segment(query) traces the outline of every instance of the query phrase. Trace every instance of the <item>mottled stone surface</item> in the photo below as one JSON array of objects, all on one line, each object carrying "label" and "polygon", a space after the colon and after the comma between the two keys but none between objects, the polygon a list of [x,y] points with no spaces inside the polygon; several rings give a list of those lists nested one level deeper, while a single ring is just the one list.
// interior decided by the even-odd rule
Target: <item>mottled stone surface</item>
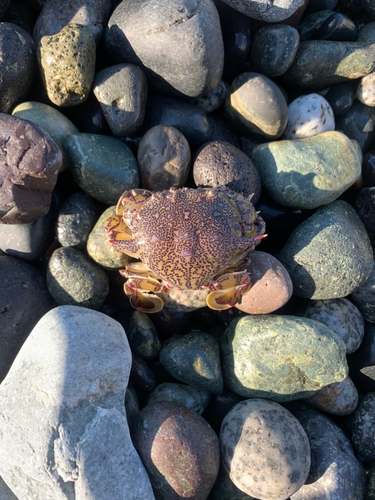
[{"label": "mottled stone surface", "polygon": [[135,427],[134,438],[135,445],[149,475],[157,500],[174,500],[180,498],[193,498],[197,500],[205,500],[218,474],[220,458],[219,441],[214,431],[204,419],[195,412],[179,405],[164,402],[160,402],[145,407],[141,412]]},{"label": "mottled stone surface", "polygon": [[172,288],[166,292],[158,295],[162,298],[164,303],[164,307],[167,309],[173,314],[177,312],[190,312],[201,308],[206,307],[206,299],[210,291],[206,289],[196,290],[179,290],[176,288]]},{"label": "mottled stone surface", "polygon": [[133,311],[125,328],[131,349],[145,360],[151,360],[157,357],[161,348],[161,344],[155,327],[148,315],[139,311]]},{"label": "mottled stone surface", "polygon": [[342,416],[349,415],[354,412],[358,404],[359,398],[358,390],[349,376],[347,378],[340,382],[334,383],[324,387],[315,394],[305,399],[306,402],[318,409],[333,415]]},{"label": "mottled stone surface", "polygon": [[360,311],[365,320],[371,323],[375,323],[375,262],[374,260],[373,268],[371,273],[368,279],[362,284],[352,293],[351,298]]},{"label": "mottled stone surface", "polygon": [[35,498],[47,500],[72,500],[82,498],[140,499],[153,500],[154,496],[146,473],[131,441],[125,414],[124,401],[131,361],[131,354],[123,328],[115,321],[106,315],[80,307],[66,306],[56,308],[45,315],[35,327],[22,348],[0,390],[2,405],[0,424],[2,434],[0,459],[2,476],[18,498]]},{"label": "mottled stone surface", "polygon": [[273,0],[269,1],[265,0],[223,0],[234,9],[252,18],[262,21],[273,23],[285,20],[294,14],[303,4],[303,0]]},{"label": "mottled stone surface", "polygon": [[188,385],[169,382],[159,384],[153,392],[148,396],[147,404],[152,404],[163,401],[182,405],[200,414],[204,411],[208,404],[211,396],[211,392]]},{"label": "mottled stone surface", "polygon": [[229,325],[220,339],[223,375],[226,386],[236,393],[245,397],[262,397],[282,402],[308,397],[326,385],[343,380],[348,374],[345,345],[338,335],[321,323],[309,319],[290,316],[266,315],[268,316],[255,315],[236,318]]},{"label": "mottled stone surface", "polygon": [[49,99],[58,106],[66,107],[78,105],[85,101],[88,97],[94,77],[96,54],[96,48],[94,36],[86,26],[78,24],[67,24],[57,35],[46,36],[41,39],[37,47],[37,58],[42,77]]},{"label": "mottled stone surface", "polygon": [[371,107],[375,107],[375,73],[371,73],[363,77],[362,77],[358,84],[356,92],[356,96],[359,101],[366,105]]},{"label": "mottled stone surface", "polygon": [[370,275],[373,264],[372,250],[368,236],[362,223],[353,208],[347,203],[340,200],[322,208],[297,227],[277,257],[287,269],[292,280],[294,289],[294,294],[301,297],[319,300],[346,297],[367,280]]},{"label": "mottled stone surface", "polygon": [[367,461],[370,460],[374,460],[375,456],[375,444],[373,439],[375,427],[375,392],[371,392],[366,394],[360,403],[353,417],[351,424],[351,439],[354,448],[361,458]]},{"label": "mottled stone surface", "polygon": [[304,483],[308,475],[310,467],[310,448],[307,436],[298,420],[287,410],[277,403],[258,398],[254,398],[240,403],[233,407],[225,417],[221,426],[220,441],[223,465],[229,473],[230,478],[241,491],[261,499],[284,500],[298,490]]},{"label": "mottled stone surface", "polygon": [[361,170],[361,160],[356,147],[348,137],[337,131],[332,131],[302,139],[277,141],[259,145],[253,150],[252,159],[260,174],[262,180],[262,184],[272,199],[285,206],[301,209],[313,209],[330,203],[336,199],[344,192],[359,178]]},{"label": "mottled stone surface", "polygon": [[114,11],[109,20],[105,37],[107,49],[117,61],[136,64],[144,69],[151,84],[160,88],[169,93],[176,93],[191,97],[196,97],[213,89],[217,86],[222,75],[224,58],[224,50],[219,17],[213,2],[209,0],[196,1],[180,0],[172,0],[167,3],[158,3],[148,0],[140,4],[137,0],[123,0]]}]

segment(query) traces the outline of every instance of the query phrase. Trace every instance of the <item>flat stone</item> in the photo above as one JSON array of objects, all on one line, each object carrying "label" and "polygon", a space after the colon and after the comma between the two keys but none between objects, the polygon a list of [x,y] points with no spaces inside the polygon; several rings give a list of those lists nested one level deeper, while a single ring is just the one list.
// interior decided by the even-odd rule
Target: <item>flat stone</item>
[{"label": "flat stone", "polygon": [[267,0],[223,0],[234,9],[254,19],[271,23],[276,23],[285,20],[294,14],[303,4],[303,0],[272,0],[271,2]]},{"label": "flat stone", "polygon": [[307,403],[316,408],[330,414],[340,416],[344,416],[352,414],[356,409],[358,404],[359,398],[358,390],[349,376],[341,382],[334,383],[324,387],[315,394],[305,399]]},{"label": "flat stone", "polygon": [[148,396],[147,404],[152,404],[163,401],[182,405],[200,414],[204,411],[208,404],[211,396],[210,392],[188,385],[169,382],[165,382],[158,385],[154,391]]},{"label": "flat stone", "polygon": [[374,460],[375,456],[375,444],[373,439],[375,423],[375,393],[371,392],[366,394],[360,402],[351,422],[351,441],[355,450],[361,458],[367,461]]},{"label": "flat stone", "polygon": [[372,140],[375,136],[375,108],[366,105],[357,100],[356,100],[347,112],[336,119],[336,129],[341,131],[351,139],[357,141],[361,149],[365,152],[371,143]]},{"label": "flat stone", "polygon": [[362,284],[351,294],[351,298],[360,311],[362,315],[365,320],[371,323],[375,323],[375,260],[374,262],[373,269],[368,279]]},{"label": "flat stone", "polygon": [[371,245],[365,229],[356,212],[348,203],[338,200],[322,208],[297,227],[289,238],[287,242],[278,255],[279,259],[288,271],[293,283],[295,296],[317,300],[321,300],[345,297],[351,293],[368,279],[371,273],[373,265],[373,255]]},{"label": "flat stone", "polygon": [[254,148],[252,155],[252,159],[261,176],[262,184],[272,199],[285,206],[300,209],[312,209],[331,203],[357,181],[361,172],[361,158],[358,152],[358,147],[345,135],[337,131],[332,131],[302,139],[277,141],[262,144]]},{"label": "flat stone", "polygon": [[277,403],[258,398],[254,398],[239,403],[232,408],[223,420],[220,435],[221,452],[223,464],[234,484],[242,491],[249,495],[262,499],[284,500],[297,491],[304,483],[309,473],[310,465],[310,448],[307,436],[298,420],[286,409]]},{"label": "flat stone", "polygon": [[96,54],[96,48],[94,36],[86,26],[78,24],[68,24],[56,35],[42,37],[37,47],[37,60],[49,99],[58,106],[66,107],[78,105],[85,101],[88,97],[94,77]]},{"label": "flat stone", "polygon": [[290,316],[266,315],[236,317],[229,325],[220,339],[223,375],[226,386],[234,392],[245,397],[262,397],[280,402],[284,402],[310,396],[326,385],[343,380],[348,374],[345,345],[338,335],[321,323],[309,319]]},{"label": "flat stone", "polygon": [[130,438],[124,407],[125,390],[127,385],[131,361],[131,356],[125,333],[121,325],[106,315],[80,307],[65,306],[56,308],[45,315],[35,327],[22,348],[0,390],[2,405],[0,424],[2,436],[0,443],[0,465],[3,478],[18,498],[35,498],[47,500],[72,500],[82,498],[140,499],[154,500],[150,482]]}]

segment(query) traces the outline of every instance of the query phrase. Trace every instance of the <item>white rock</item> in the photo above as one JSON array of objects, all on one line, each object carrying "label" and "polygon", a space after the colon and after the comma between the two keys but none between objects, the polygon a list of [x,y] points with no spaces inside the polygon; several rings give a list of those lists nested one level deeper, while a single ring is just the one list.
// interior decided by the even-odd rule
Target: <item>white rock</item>
[{"label": "white rock", "polygon": [[288,123],[283,136],[284,139],[299,139],[309,137],[320,134],[324,132],[335,130],[335,121],[333,112],[331,107],[324,97],[318,94],[313,93],[297,98],[288,105]]},{"label": "white rock", "polygon": [[124,400],[131,364],[131,353],[124,330],[119,323],[104,314],[77,306],[61,306],[50,311],[39,321],[24,344],[0,388],[0,470],[2,476],[19,500],[140,500],[155,500],[147,474],[131,441],[125,414]]},{"label": "white rock", "polygon": [[356,94],[357,99],[362,103],[370,107],[375,107],[375,72],[367,75],[361,78],[358,84]]},{"label": "white rock", "polygon": [[304,0],[222,0],[236,10],[254,19],[272,23],[275,23],[286,19],[293,15],[304,2]]}]

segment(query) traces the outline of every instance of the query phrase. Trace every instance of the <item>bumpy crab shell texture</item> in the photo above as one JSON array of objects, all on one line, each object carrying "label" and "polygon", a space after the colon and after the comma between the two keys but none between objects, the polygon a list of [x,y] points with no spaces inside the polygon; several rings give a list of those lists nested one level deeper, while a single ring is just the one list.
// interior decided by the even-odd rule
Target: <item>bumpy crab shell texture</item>
[{"label": "bumpy crab shell texture", "polygon": [[212,290],[206,299],[209,307],[220,310],[232,307],[251,286],[250,278],[246,270],[248,255],[264,236],[265,224],[252,205],[250,197],[246,197],[225,187],[207,189],[203,188],[193,189],[185,188],[154,193],[146,190],[136,189],[124,192],[118,203],[115,216],[109,217],[105,223],[105,232],[110,243],[116,248],[133,257],[138,258],[141,262],[129,263],[121,273],[128,279],[124,287],[133,307],[145,312],[158,312],[163,306],[163,300],[155,294],[164,292],[174,287],[183,290],[195,290],[204,287]]}]

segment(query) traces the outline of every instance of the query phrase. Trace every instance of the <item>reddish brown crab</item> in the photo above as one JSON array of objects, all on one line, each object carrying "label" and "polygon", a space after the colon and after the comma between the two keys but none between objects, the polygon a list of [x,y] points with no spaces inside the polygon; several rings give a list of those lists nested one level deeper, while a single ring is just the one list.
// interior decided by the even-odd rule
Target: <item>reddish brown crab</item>
[{"label": "reddish brown crab", "polygon": [[159,312],[163,306],[163,300],[154,293],[161,293],[176,286],[179,290],[207,288],[212,291],[207,298],[207,305],[213,309],[222,310],[233,306],[251,286],[250,278],[246,270],[248,255],[264,236],[265,224],[252,205],[250,197],[245,197],[225,187],[192,189],[186,188],[155,193],[139,189],[124,192],[117,205],[116,216],[109,217],[105,223],[105,230],[110,243],[125,253],[142,261],[127,264],[126,269],[120,272],[127,280],[124,287],[133,307],[144,312]]}]

